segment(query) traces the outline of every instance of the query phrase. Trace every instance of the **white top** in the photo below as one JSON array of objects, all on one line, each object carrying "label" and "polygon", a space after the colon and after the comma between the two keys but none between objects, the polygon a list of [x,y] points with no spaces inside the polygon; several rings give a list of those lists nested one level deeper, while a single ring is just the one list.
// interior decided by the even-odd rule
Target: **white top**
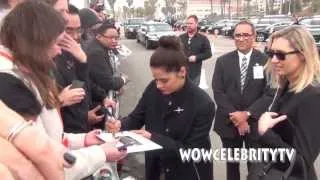
[{"label": "white top", "polygon": [[0,28],[2,24],[2,21],[7,14],[9,13],[10,9],[1,9],[0,7]]},{"label": "white top", "polygon": [[[49,137],[61,143],[64,141],[67,141],[67,148],[71,149],[70,153],[76,157],[76,163],[70,168],[65,168],[65,180],[77,180],[88,176],[96,171],[104,165],[106,160],[106,156],[104,150],[99,146],[92,146],[84,148],[84,144],[85,134],[81,134],[63,133],[63,124],[60,116],[57,109],[47,109],[44,105],[42,110],[35,123],[39,129],[44,130]],[[15,72],[13,70],[15,66],[9,58],[0,55],[0,72],[7,73],[13,75],[24,82],[27,80],[25,79]],[[32,88],[29,83],[26,86],[33,89],[39,102],[42,104],[42,100],[40,96],[39,92],[32,82],[31,83]],[[0,51],[6,53],[11,54],[9,50],[4,47],[0,45]]]}]

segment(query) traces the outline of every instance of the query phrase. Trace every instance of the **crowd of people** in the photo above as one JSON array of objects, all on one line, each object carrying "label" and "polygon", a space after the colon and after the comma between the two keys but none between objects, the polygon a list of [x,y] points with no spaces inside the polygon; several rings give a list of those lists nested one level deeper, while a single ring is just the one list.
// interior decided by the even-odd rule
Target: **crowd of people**
[{"label": "crowd of people", "polygon": [[[217,59],[212,80],[214,102],[205,91],[199,88],[202,62],[212,56],[209,39],[197,31],[198,18],[192,15],[187,18],[187,32],[179,36],[165,36],[160,38],[159,45],[150,58],[150,67],[153,79],[145,89],[141,98],[132,112],[119,120],[105,116],[106,109],[114,109],[115,103],[109,95],[121,95],[128,80],[127,76],[119,70],[119,60],[118,51],[120,35],[114,23],[101,14],[101,6],[94,6],[79,10],[64,0],[9,0],[1,2],[0,19],[0,150],[0,179],[91,179],[98,170],[127,156],[127,150],[116,148],[116,138],[104,143],[96,136],[104,130],[114,133],[121,131],[130,130],[162,146],[160,150],[145,152],[145,179],[150,180],[164,179],[213,180],[213,162],[182,162],[179,152],[180,148],[202,148],[210,151],[211,143],[209,134],[213,121],[215,130],[220,137],[224,148],[241,148],[244,142],[246,148],[292,148],[296,149],[295,162],[290,161],[271,163],[248,163],[248,180],[277,179],[268,174],[270,169],[288,173],[290,178],[309,180],[317,179],[313,164],[319,153],[320,147],[317,132],[318,122],[317,112],[320,105],[320,62],[314,39],[309,32],[302,27],[294,25],[274,33],[271,37],[270,44],[266,54],[254,49],[256,30],[250,22],[242,21],[235,26],[234,37],[236,50],[226,53]],[[240,180],[239,163],[227,162],[227,180]],[[120,179],[116,174],[112,174],[112,179]],[[260,171],[265,172],[262,178]]]}]

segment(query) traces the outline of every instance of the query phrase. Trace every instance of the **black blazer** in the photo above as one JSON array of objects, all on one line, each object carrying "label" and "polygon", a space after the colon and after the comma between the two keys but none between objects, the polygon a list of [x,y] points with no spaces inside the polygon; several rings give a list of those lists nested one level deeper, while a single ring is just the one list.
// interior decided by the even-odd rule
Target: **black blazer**
[{"label": "black blazer", "polygon": [[[209,149],[211,148],[209,133],[212,123],[214,115],[214,103],[206,93],[188,80],[182,90],[169,96],[162,95],[157,88],[154,80],[149,84],[135,109],[129,116],[122,121],[122,130],[140,129],[144,124],[146,130],[152,133],[151,140],[163,146],[163,150],[146,152],[146,180],[155,180],[159,179],[160,171],[165,171],[166,180],[174,180],[178,179],[191,180],[197,179],[195,169],[192,163],[182,163],[179,152],[179,148],[189,148],[193,147]],[[195,164],[202,180],[213,180],[213,168],[212,163],[205,163],[201,162]],[[184,109],[180,112],[177,112],[177,109]]]},{"label": "black blazer", "polygon": [[241,93],[240,76],[240,70],[239,59],[237,51],[230,52],[218,58],[216,62],[215,69],[212,81],[212,85],[214,97],[215,101],[217,105],[217,109],[215,118],[214,129],[222,138],[234,138],[239,136],[237,129],[233,125],[232,123],[228,122],[229,113],[236,111],[240,111],[247,110],[256,115],[257,112],[264,111],[266,106],[262,106],[266,103],[258,103],[257,99],[258,100],[263,94],[267,88],[266,85],[266,79],[253,79],[253,66],[257,64],[264,66],[267,60],[267,58],[264,54],[257,50],[253,49],[248,67],[247,76],[244,87],[243,93]]},{"label": "black blazer", "polygon": [[[88,85],[88,63],[81,63],[75,59],[76,58],[69,53],[63,50],[63,53],[55,58],[54,63],[55,61],[56,68],[54,72],[56,81],[60,89],[64,88],[71,84],[73,80],[80,80],[85,83],[84,88],[87,95],[89,90]],[[84,100],[81,102],[70,106],[66,106],[61,108],[61,116],[63,120],[64,131],[70,133],[85,133],[89,131],[88,116],[89,105],[88,107],[89,100],[87,96],[86,96]]]},{"label": "black blazer", "polygon": [[[318,155],[320,150],[319,131],[320,123],[319,119],[320,95],[320,88],[318,87],[309,86],[301,92],[297,94],[290,92],[285,93],[276,101],[277,107],[275,111],[287,115],[287,120],[284,121],[277,124],[271,129],[267,130],[265,134],[260,137],[259,141],[263,147],[272,148],[295,148],[297,152],[297,161],[292,173],[294,175],[302,176],[301,168],[302,158],[304,159],[307,170],[305,180],[316,180],[317,178],[314,167],[314,162]],[[277,163],[275,166],[283,170],[289,166],[289,163]]]},{"label": "black blazer", "polygon": [[95,39],[93,39],[86,47],[85,51],[87,55],[87,59],[89,67],[89,74],[90,80],[94,83],[98,85],[102,88],[107,92],[110,90],[118,90],[124,85],[124,81],[122,80],[120,76],[116,76],[113,71],[106,48]]}]

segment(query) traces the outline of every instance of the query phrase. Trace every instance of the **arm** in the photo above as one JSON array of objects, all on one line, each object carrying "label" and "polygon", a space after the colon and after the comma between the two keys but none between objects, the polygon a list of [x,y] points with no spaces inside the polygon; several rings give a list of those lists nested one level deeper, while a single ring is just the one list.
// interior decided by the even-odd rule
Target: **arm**
[{"label": "arm", "polygon": [[[11,143],[29,159],[46,179],[64,179],[62,154],[57,153],[57,151],[52,150],[57,148],[44,132],[37,128],[33,126],[29,126],[22,130]],[[7,107],[4,103],[0,102],[0,136],[5,138],[9,135],[9,130],[18,123],[25,121],[22,117]],[[32,139],[32,141],[29,140]]]},{"label": "arm", "polygon": [[[0,156],[0,163],[4,164],[12,173],[15,176],[19,179],[44,179],[43,177],[30,160],[29,160],[20,152],[10,143],[4,139],[0,137],[0,147],[1,151]],[[0,176],[3,178],[2,174],[0,172]]]},{"label": "arm", "polygon": [[[261,142],[269,147],[274,148],[296,148],[297,154],[303,157],[303,159],[307,161],[307,164],[313,164],[319,153],[320,148],[320,144],[318,140],[318,128],[320,124],[317,115],[319,110],[315,107],[319,107],[320,103],[320,95],[315,96],[310,96],[306,98],[301,102],[299,104],[296,110],[296,114],[293,117],[289,115],[289,119],[285,121],[291,126],[293,130],[294,136],[293,146],[284,141],[281,137],[270,128],[266,132],[262,134],[260,138],[260,142]],[[259,125],[259,131],[261,128],[259,123]]]},{"label": "arm", "polygon": [[251,119],[254,120],[258,120],[262,113],[267,111],[270,104],[271,104],[275,94],[275,89],[270,88],[267,84],[265,87],[265,89],[263,95],[252,104],[252,105],[246,110],[251,113]]},{"label": "arm", "polygon": [[223,76],[224,72],[222,71],[224,70],[222,64],[223,59],[219,58],[218,58],[216,62],[215,68],[212,80],[212,87],[213,91],[214,99],[218,107],[219,108],[223,109],[226,114],[227,117],[228,115],[228,114],[236,111],[236,109],[229,100],[226,94],[225,93]]},{"label": "arm", "polygon": [[199,108],[199,111],[194,120],[192,123],[190,131],[187,136],[183,141],[177,141],[173,139],[170,137],[153,132],[151,132],[151,140],[159,144],[163,147],[165,151],[175,152],[175,154],[179,154],[179,149],[182,148],[187,148],[202,147],[203,144],[206,143],[209,137],[209,132],[211,128],[212,123],[214,116],[214,103],[210,101],[210,102],[204,105]]},{"label": "arm", "polygon": [[203,37],[203,44],[200,45],[202,45],[201,52],[202,53],[196,54],[195,53],[196,59],[196,61],[199,62],[210,58],[211,56],[212,58],[212,53],[210,43],[208,39],[209,38]]},{"label": "arm", "polygon": [[111,90],[119,90],[124,84],[124,82],[121,77],[113,76],[112,69],[106,61],[105,56],[105,52],[103,51],[97,51],[90,54],[88,54],[88,60],[90,71],[90,78],[92,79],[93,83],[95,83],[101,87],[106,91]]},{"label": "arm", "polygon": [[89,80],[89,84],[92,98],[91,96],[91,98],[95,101],[101,102],[105,99],[107,95],[104,89],[102,88],[98,85]]},{"label": "arm", "polygon": [[155,88],[155,82],[153,81],[149,83],[149,84],[144,91],[142,96],[134,110],[126,117],[122,119],[121,124],[121,130],[127,130],[140,129],[145,123],[144,119],[145,115],[145,112],[147,107],[146,103],[148,100],[148,92],[149,94],[151,90],[152,92],[152,88]]},{"label": "arm", "polygon": [[127,130],[140,129],[145,123],[144,119],[145,115],[146,107],[146,98],[147,94],[146,93],[150,88],[152,83],[150,83],[148,87],[146,89],[138,103],[134,110],[126,117],[121,120],[121,130]]},{"label": "arm", "polygon": [[10,180],[15,180],[14,177],[7,167],[3,164],[0,163],[0,175],[3,179]]},{"label": "arm", "polygon": [[103,166],[106,162],[106,157],[105,153],[101,147],[94,145],[96,146],[91,146],[87,148],[83,148],[76,150],[71,150],[70,153],[76,157],[76,163],[70,168],[65,170],[65,179],[80,179],[88,176],[96,171]]}]

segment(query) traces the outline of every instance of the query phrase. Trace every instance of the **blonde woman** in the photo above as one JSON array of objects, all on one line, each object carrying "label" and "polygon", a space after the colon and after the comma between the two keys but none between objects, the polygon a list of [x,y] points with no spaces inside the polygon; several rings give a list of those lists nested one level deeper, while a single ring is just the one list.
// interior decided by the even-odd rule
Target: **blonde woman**
[{"label": "blonde woman", "polygon": [[[320,92],[319,84],[320,80],[320,62],[316,47],[315,42],[310,33],[302,27],[298,26],[292,26],[277,32],[272,35],[270,43],[270,48],[267,52],[269,59],[266,65],[266,71],[270,78],[270,82],[271,86],[278,89],[273,102],[269,107],[269,112],[264,113],[260,118],[258,122],[258,131],[260,135],[260,142],[264,147],[273,148],[294,148],[296,151],[296,161],[289,177],[299,177],[300,179],[313,180],[317,179],[313,164],[319,153],[320,147],[319,134],[320,120],[319,122]],[[288,161],[284,163],[279,163],[272,164],[272,168],[285,172],[290,164]]]}]

